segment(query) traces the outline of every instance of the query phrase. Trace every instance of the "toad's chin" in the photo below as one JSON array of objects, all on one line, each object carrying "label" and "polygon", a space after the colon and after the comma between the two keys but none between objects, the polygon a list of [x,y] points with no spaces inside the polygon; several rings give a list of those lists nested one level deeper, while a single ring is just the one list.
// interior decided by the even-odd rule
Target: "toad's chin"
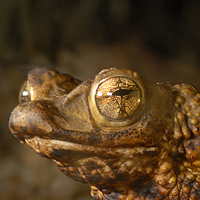
[{"label": "toad's chin", "polygon": [[[99,188],[105,187],[105,184],[109,186],[114,182],[119,185],[123,176],[127,179],[129,178],[130,183],[150,173],[153,168],[151,164],[155,165],[158,159],[159,153],[159,149],[156,147],[148,147],[150,148],[142,147],[114,147],[116,148],[108,147],[99,147],[95,146],[78,144],[70,142],[51,139],[43,139],[36,136],[36,137],[29,139],[25,139],[25,142],[38,153],[53,160],[56,164],[61,172],[77,181],[97,186]],[[145,172],[144,167],[146,170]]]}]

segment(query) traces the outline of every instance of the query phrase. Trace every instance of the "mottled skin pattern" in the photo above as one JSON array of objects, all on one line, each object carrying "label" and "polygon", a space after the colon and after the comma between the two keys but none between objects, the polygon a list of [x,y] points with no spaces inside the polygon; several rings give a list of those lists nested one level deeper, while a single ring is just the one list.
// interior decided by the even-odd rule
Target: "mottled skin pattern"
[{"label": "mottled skin pattern", "polygon": [[[23,143],[34,149],[37,153],[54,161],[60,170],[66,175],[77,181],[81,181],[91,186],[91,193],[95,200],[156,200],[160,199],[167,200],[200,200],[200,97],[200,93],[190,85],[184,84],[173,85],[169,83],[161,83],[155,84],[146,80],[129,70],[113,68],[101,71],[96,77],[82,82],[68,75],[61,74],[53,70],[41,69],[36,69],[28,73],[28,80],[20,92],[21,103],[14,109],[11,115],[9,124],[11,132]],[[116,85],[112,86],[106,81],[113,77]],[[104,89],[110,90],[110,86],[115,88],[104,97]],[[131,86],[126,80],[134,82],[136,86]],[[102,91],[99,85],[103,86]],[[119,84],[123,83],[123,87]]]}]

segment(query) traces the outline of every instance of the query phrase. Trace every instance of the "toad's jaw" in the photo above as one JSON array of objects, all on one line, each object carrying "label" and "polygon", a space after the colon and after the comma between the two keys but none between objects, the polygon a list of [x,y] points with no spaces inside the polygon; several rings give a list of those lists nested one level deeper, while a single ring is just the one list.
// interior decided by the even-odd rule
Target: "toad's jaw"
[{"label": "toad's jaw", "polygon": [[25,142],[38,153],[53,160],[57,165],[60,171],[77,181],[86,182],[99,188],[103,187],[110,188],[112,182],[116,183],[117,189],[121,182],[121,178],[123,174],[126,178],[129,178],[125,176],[129,176],[130,183],[142,177],[146,177],[146,175],[152,171],[153,167],[151,167],[157,163],[157,158],[160,153],[158,147],[151,147],[147,148],[143,147],[131,147],[133,148],[123,147],[110,148],[78,144],[69,142],[52,139],[42,139],[37,136],[31,139],[25,139]]},{"label": "toad's jaw", "polygon": [[87,155],[91,154],[92,155],[103,155],[107,157],[125,157],[132,158],[136,156],[137,155],[150,156],[154,156],[158,154],[159,154],[159,149],[156,147],[148,147],[150,148],[142,147],[130,147],[132,148],[124,147],[118,147],[114,148],[110,147],[99,147],[95,146],[78,144],[66,141],[62,141],[54,139],[43,139],[36,136],[36,137],[29,139],[25,139],[26,143],[38,153],[41,153],[46,156],[57,157],[53,154],[57,151],[61,150],[66,152],[66,156],[71,153],[68,152],[73,152],[78,154],[82,152],[83,152]]}]

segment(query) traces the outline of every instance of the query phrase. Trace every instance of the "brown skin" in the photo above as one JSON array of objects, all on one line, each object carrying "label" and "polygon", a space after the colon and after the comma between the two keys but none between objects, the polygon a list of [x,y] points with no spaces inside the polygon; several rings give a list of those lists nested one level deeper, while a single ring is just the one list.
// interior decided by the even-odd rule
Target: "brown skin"
[{"label": "brown skin", "polygon": [[23,87],[19,96],[22,102],[11,113],[9,125],[12,133],[24,143],[41,155],[53,160],[62,172],[73,179],[91,185],[91,195],[97,200],[156,200],[161,199],[168,200],[200,200],[200,95],[196,89],[189,85],[183,84],[173,85],[169,83],[154,84],[140,77],[135,73],[125,69],[120,70],[114,68],[101,71],[96,77],[82,82],[68,75],[61,74],[53,70],[37,69],[29,72],[27,83]]}]

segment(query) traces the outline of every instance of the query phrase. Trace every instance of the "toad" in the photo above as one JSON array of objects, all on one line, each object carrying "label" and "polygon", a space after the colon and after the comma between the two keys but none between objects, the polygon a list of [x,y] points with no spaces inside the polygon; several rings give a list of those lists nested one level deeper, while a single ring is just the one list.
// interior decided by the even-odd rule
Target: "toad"
[{"label": "toad", "polygon": [[88,184],[91,188],[91,195],[97,200],[196,200],[200,200],[200,94],[193,86],[186,84],[173,84],[165,82],[155,84],[141,77],[135,72],[125,69],[110,68],[102,71],[94,77],[83,82],[69,75],[60,73],[51,69],[38,68],[29,72],[27,81],[23,85],[19,95],[20,102],[11,113],[9,125],[11,131],[21,142],[26,144],[40,155],[52,160],[61,172],[75,180]]}]

